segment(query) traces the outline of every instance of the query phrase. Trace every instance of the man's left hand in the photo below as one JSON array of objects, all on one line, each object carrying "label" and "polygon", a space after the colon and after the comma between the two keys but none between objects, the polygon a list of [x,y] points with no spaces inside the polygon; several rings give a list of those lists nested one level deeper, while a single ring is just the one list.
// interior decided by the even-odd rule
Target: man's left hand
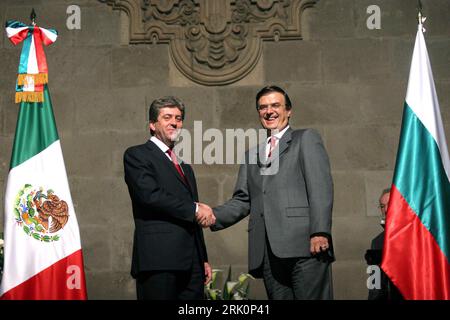
[{"label": "man's left hand", "polygon": [[207,285],[212,279],[212,269],[209,263],[207,262],[204,263],[205,275],[205,285]]},{"label": "man's left hand", "polygon": [[322,236],[315,236],[310,239],[310,252],[314,255],[325,251],[329,249],[329,243],[327,238]]}]

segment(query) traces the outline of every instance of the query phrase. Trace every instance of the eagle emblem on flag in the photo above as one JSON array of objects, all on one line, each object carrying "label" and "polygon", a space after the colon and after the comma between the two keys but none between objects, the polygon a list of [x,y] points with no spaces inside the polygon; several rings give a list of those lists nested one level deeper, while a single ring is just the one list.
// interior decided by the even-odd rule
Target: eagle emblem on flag
[{"label": "eagle emblem on flag", "polygon": [[18,226],[22,227],[25,233],[37,240],[48,242],[58,241],[61,237],[56,233],[60,230],[67,224],[69,217],[69,210],[67,202],[61,199],[50,189],[45,192],[43,187],[35,188],[31,184],[26,184],[17,194],[14,211],[15,211],[15,219]]}]

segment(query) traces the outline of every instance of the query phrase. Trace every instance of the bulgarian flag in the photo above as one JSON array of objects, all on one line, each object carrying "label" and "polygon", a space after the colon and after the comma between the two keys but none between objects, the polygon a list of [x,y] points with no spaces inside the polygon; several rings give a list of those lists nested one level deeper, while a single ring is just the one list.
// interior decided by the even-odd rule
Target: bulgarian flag
[{"label": "bulgarian flag", "polygon": [[382,268],[400,291],[405,299],[424,300],[450,299],[450,161],[438,101],[421,23],[419,25],[412,60],[403,116],[403,120],[394,176],[386,220]]},{"label": "bulgarian flag", "polygon": [[5,197],[4,234],[4,270],[0,290],[0,299],[83,299],[87,298],[79,229],[70,192],[59,138],[56,126],[47,84],[43,84],[43,102],[21,102],[18,118]]}]

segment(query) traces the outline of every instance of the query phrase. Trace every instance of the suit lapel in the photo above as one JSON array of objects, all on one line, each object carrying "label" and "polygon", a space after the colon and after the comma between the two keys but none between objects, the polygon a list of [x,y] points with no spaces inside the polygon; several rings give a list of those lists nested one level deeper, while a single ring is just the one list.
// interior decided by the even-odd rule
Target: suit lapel
[{"label": "suit lapel", "polygon": [[268,143],[264,142],[259,144],[256,155],[257,163],[259,167],[262,167],[267,164],[266,145]]},{"label": "suit lapel", "polygon": [[[162,161],[167,164],[167,166],[172,173],[190,192],[192,194],[192,189],[190,185],[186,185],[182,177],[178,172],[173,163],[163,152],[158,146],[151,141],[147,141],[147,145],[153,154],[159,158]],[[183,169],[184,173],[186,171],[184,167],[184,163],[180,164]],[[186,174],[185,175],[187,178]]]},{"label": "suit lapel", "polygon": [[274,150],[272,154],[271,161],[272,161],[278,158],[285,152],[286,152],[289,146],[292,139],[292,129],[288,128],[280,140],[277,146]]},{"label": "suit lapel", "polygon": [[[180,165],[184,174],[186,178],[186,182],[189,184],[187,186],[192,195],[194,195],[193,192],[194,188],[193,187],[194,182],[193,179],[190,174],[187,173],[191,172],[188,170],[188,165],[183,162],[180,158],[178,158]],[[184,185],[186,186],[185,182]],[[179,177],[179,174],[178,175]]]},{"label": "suit lapel", "polygon": [[272,152],[272,157],[269,159],[267,159],[266,151],[266,147],[267,143],[265,142],[260,144],[258,148],[258,155],[257,153],[258,165],[260,167],[267,167],[271,165],[271,162],[278,158],[287,151],[289,146],[292,139],[292,129],[288,128],[280,140],[276,147]]}]

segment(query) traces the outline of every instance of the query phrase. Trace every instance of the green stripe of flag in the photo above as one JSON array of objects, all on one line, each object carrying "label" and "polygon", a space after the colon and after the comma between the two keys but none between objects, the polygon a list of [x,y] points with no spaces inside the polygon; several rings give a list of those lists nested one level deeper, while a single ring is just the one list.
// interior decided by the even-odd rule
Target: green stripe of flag
[{"label": "green stripe of flag", "polygon": [[16,129],[10,168],[11,169],[19,165],[37,154],[59,139],[52,108],[50,95],[46,84],[44,87],[44,102],[22,102],[20,106]]},{"label": "green stripe of flag", "polygon": [[399,157],[396,164],[394,183],[410,206],[418,216],[424,225],[432,234],[446,257],[450,262],[450,183],[443,166],[441,156],[436,142],[422,123],[409,106],[405,103],[403,118],[403,123],[398,153]]}]

